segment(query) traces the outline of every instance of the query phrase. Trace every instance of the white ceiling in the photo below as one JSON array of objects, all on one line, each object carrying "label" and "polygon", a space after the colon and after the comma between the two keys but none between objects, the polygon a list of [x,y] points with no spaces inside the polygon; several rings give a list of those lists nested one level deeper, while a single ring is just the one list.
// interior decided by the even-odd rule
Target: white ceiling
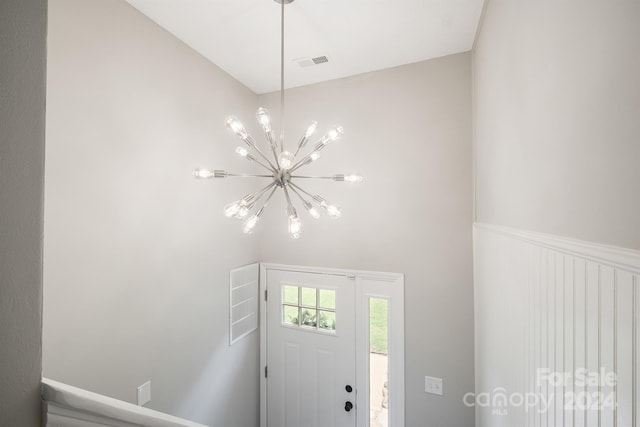
[{"label": "white ceiling", "polygon": [[[295,87],[392,67],[471,50],[484,0],[297,0],[285,7],[285,71],[286,87]],[[129,3],[258,94],[280,90],[280,5],[273,0],[127,0]],[[326,55],[329,62],[302,68],[297,61]]]}]

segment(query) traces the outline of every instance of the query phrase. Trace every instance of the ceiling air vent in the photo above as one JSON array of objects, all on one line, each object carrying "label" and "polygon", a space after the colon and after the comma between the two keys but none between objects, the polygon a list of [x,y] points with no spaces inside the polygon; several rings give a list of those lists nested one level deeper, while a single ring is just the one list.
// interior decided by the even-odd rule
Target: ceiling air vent
[{"label": "ceiling air vent", "polygon": [[326,63],[328,62],[328,58],[325,56],[321,56],[317,57],[311,58],[305,57],[292,60],[297,63],[300,67],[304,68]]},{"label": "ceiling air vent", "polygon": [[304,68],[309,67],[315,65],[313,61],[310,59],[302,59],[300,60],[296,60],[297,64],[301,67]]}]

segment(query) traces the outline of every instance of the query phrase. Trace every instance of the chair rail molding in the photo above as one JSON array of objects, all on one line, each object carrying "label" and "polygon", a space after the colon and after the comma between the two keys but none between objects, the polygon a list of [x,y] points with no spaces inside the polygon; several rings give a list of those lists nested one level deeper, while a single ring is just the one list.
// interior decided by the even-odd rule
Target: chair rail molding
[{"label": "chair rail molding", "polygon": [[483,230],[501,234],[513,238],[570,255],[578,256],[584,259],[596,262],[629,271],[640,275],[640,251],[631,249],[585,241],[555,235],[484,223],[474,223],[474,230]]}]

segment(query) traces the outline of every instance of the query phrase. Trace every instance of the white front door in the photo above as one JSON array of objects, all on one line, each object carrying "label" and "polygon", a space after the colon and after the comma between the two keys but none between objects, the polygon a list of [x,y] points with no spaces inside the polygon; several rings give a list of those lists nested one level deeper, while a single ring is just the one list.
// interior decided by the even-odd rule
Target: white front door
[{"label": "white front door", "polygon": [[268,427],[356,427],[356,356],[355,281],[343,275],[321,274],[268,269],[266,278],[267,300],[267,389],[266,415]]}]

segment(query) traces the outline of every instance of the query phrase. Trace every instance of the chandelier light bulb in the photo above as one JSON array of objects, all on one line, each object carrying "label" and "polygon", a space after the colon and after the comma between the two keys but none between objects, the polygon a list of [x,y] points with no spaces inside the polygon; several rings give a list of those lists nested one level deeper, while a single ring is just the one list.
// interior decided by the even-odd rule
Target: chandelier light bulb
[{"label": "chandelier light bulb", "polygon": [[288,221],[288,230],[289,234],[292,239],[298,239],[302,232],[302,223],[300,219],[297,215],[294,214],[289,216]]},{"label": "chandelier light bulb", "polygon": [[363,180],[363,176],[358,174],[339,174],[333,176],[333,180],[336,181],[341,181],[354,183],[358,183],[362,181]]},{"label": "chandelier light bulb", "polygon": [[319,219],[320,218],[320,214],[316,208],[310,203],[306,201],[304,201],[304,206],[312,217],[315,219]]},{"label": "chandelier light bulb", "polygon": [[362,181],[363,180],[363,176],[358,174],[350,174],[344,176],[344,181],[347,182],[358,183]]},{"label": "chandelier light bulb", "polygon": [[330,204],[328,205],[327,205],[325,209],[330,218],[335,219],[339,219],[342,215],[342,210],[340,206]]},{"label": "chandelier light bulb", "polygon": [[253,207],[253,204],[248,205],[244,203],[241,202],[239,207],[237,211],[233,216],[237,219],[244,219],[248,214]]},{"label": "chandelier light bulb", "polygon": [[340,126],[330,130],[321,140],[322,144],[326,145],[335,141],[341,137],[344,133],[344,130],[342,126]]},{"label": "chandelier light bulb", "polygon": [[256,115],[258,121],[262,127],[264,131],[264,132],[269,133],[271,132],[271,126],[269,113],[267,109],[263,107],[261,107],[257,110]]},{"label": "chandelier light bulb", "polygon": [[290,169],[293,165],[295,160],[295,155],[287,151],[282,151],[278,156],[278,163],[280,167],[284,170],[286,170]]},{"label": "chandelier light bulb", "polygon": [[314,121],[313,120],[306,130],[305,134],[305,138],[307,139],[311,137],[316,131],[317,130],[318,122]]},{"label": "chandelier light bulb", "polygon": [[228,116],[225,121],[226,127],[242,139],[246,139],[248,136],[248,134],[242,123],[238,119],[237,117],[233,116]]},{"label": "chandelier light bulb", "polygon": [[236,151],[236,153],[243,157],[247,157],[248,153],[248,151],[246,148],[238,146],[235,151]]},{"label": "chandelier light bulb", "polygon": [[241,207],[241,200],[237,200],[228,204],[224,207],[224,215],[229,218],[235,216],[240,209]]},{"label": "chandelier light bulb", "polygon": [[329,216],[334,219],[340,218],[342,215],[342,210],[340,206],[328,203],[325,199],[317,195],[312,198],[319,204],[322,209],[326,211]]},{"label": "chandelier light bulb", "polygon": [[312,162],[318,160],[321,156],[320,152],[314,151],[309,156],[309,158]]},{"label": "chandelier light bulb", "polygon": [[210,170],[206,169],[194,169],[192,172],[193,176],[197,178],[204,179],[211,178],[215,176],[214,172]]},{"label": "chandelier light bulb", "polygon": [[298,152],[304,147],[305,147],[308,142],[310,137],[314,134],[317,128],[318,124],[316,121],[312,121],[308,127],[307,128],[304,135],[303,135],[298,144],[298,147],[295,153],[297,155]]},{"label": "chandelier light bulb", "polygon": [[[241,199],[229,205],[229,211],[230,215],[226,215],[229,217],[233,216],[235,218],[239,219],[243,219],[247,216],[250,211],[254,206],[255,202],[255,196],[251,194],[248,194]],[[225,215],[227,212],[226,207],[225,209]]]},{"label": "chandelier light bulb", "polygon": [[243,230],[242,228],[243,233],[248,234],[254,233],[253,232],[260,218],[258,215],[255,214],[251,216],[243,223]]}]

